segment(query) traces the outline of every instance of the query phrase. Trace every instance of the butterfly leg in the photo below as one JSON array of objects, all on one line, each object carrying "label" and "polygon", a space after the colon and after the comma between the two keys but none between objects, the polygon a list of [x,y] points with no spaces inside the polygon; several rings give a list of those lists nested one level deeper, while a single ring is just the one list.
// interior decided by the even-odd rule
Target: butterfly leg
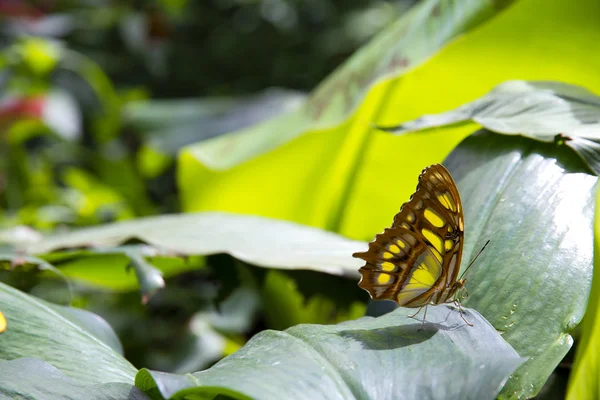
[{"label": "butterfly leg", "polygon": [[424,307],[425,311],[420,328],[417,330],[421,331],[423,328],[424,324],[426,320],[427,306],[429,305],[425,305],[425,306],[420,307],[416,313],[407,317],[416,319],[416,316]]},{"label": "butterfly leg", "polygon": [[425,306],[421,306],[416,313],[412,315],[408,315],[408,318],[415,318]]},{"label": "butterfly leg", "polygon": [[470,323],[464,318],[463,311],[461,303],[457,300],[454,300],[454,304],[459,308],[459,310],[461,317],[465,323],[469,326],[473,327],[473,324]]},{"label": "butterfly leg", "polygon": [[417,312],[415,314],[407,316],[410,318],[414,318],[424,307],[425,309],[424,315],[421,325],[421,327],[417,330],[421,331],[423,328],[426,320],[427,308],[429,304],[435,293],[435,291],[426,301],[424,306],[421,306]]},{"label": "butterfly leg", "polygon": [[423,330],[424,325],[426,320],[427,309],[428,305],[425,305],[424,317],[423,318],[420,328],[418,329],[419,331]]}]

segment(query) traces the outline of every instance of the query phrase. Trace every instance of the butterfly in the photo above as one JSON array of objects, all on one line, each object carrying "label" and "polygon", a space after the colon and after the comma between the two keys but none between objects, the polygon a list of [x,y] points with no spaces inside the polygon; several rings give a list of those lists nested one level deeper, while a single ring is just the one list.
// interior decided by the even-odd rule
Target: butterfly
[{"label": "butterfly", "polygon": [[401,306],[420,309],[410,317],[415,317],[425,306],[425,313],[421,329],[424,324],[428,305],[453,303],[459,307],[461,317],[468,325],[473,326],[464,318],[459,293],[466,297],[465,279],[457,279],[460,267],[464,238],[464,217],[459,192],[452,177],[446,168],[440,164],[434,164],[424,169],[420,175],[415,193],[411,196],[409,201],[403,204],[395,217],[391,228],[387,228],[370,243],[367,251],[354,253],[353,257],[363,259],[366,263],[359,271],[362,275],[358,286],[368,292],[373,300],[392,300]]}]

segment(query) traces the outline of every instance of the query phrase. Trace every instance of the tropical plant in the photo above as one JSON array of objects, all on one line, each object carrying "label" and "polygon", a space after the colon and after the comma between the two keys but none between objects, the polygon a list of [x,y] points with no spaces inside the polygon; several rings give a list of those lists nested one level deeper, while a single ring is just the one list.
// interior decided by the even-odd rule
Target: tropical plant
[{"label": "tropical plant", "polygon": [[[598,223],[595,216],[600,166],[600,78],[597,74],[600,6],[591,1],[578,2],[526,0],[507,2],[426,0],[419,3],[362,48],[307,97],[285,91],[241,99],[225,98],[194,101],[132,101],[136,93],[116,95],[109,83],[108,95],[112,119],[93,114],[84,118],[83,142],[49,134],[59,149],[89,147],[99,152],[88,160],[63,150],[45,157],[42,192],[30,189],[36,175],[23,165],[38,160],[25,145],[31,137],[58,130],[41,117],[8,120],[7,177],[24,183],[1,194],[7,227],[19,222],[50,230],[60,224],[87,225],[112,219],[118,222],[66,232],[39,233],[20,226],[2,231],[0,301],[0,393],[8,397],[47,398],[211,399],[215,398],[446,399],[597,398],[596,332],[599,291],[594,270]],[[371,302],[357,284],[362,261],[352,257],[389,224],[415,188],[421,168],[440,161],[454,177],[464,208],[463,270],[488,239],[490,243],[465,276],[469,296],[462,300],[467,326],[456,306],[429,306],[424,324],[405,317],[415,311],[384,302]],[[24,41],[4,52],[27,105],[39,86],[46,74],[79,60],[81,69],[109,82],[93,62],[78,53],[56,49],[42,41]],[[22,210],[60,203],[68,197],[53,175],[58,154],[70,164],[87,166],[68,182],[79,182],[82,194],[103,193],[89,215],[69,209],[69,219],[23,217]],[[159,183],[175,177],[183,214],[145,216],[160,211],[179,211],[170,191]],[[23,55],[47,54],[47,68],[36,76]],[[99,209],[114,202],[128,211],[102,219]],[[116,142],[127,148],[118,166],[110,156]],[[134,132],[135,145],[129,147],[122,125]]]}]

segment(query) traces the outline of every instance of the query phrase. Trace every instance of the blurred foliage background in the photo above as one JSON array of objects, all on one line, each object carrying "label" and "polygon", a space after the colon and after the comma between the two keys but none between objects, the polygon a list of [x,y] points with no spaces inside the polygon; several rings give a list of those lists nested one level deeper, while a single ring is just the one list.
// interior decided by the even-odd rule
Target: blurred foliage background
[{"label": "blurred foliage background", "polygon": [[[195,2],[183,0],[143,1],[40,1],[0,0],[0,225],[9,241],[25,240],[36,232],[14,227],[24,225],[46,232],[179,211],[174,158],[182,146],[251,125],[295,106],[320,81],[353,52],[417,1],[411,0],[216,0]],[[152,264],[167,273],[167,286],[143,306],[126,258],[117,252],[84,265],[82,280],[73,280],[70,290],[56,274],[29,267],[27,261],[9,263],[11,272],[0,274],[0,279],[22,290],[50,300],[87,308],[105,317],[120,335],[126,357],[138,367],[177,372],[197,371],[239,348],[254,333],[265,328],[283,329],[299,322],[329,323],[363,315],[365,297],[354,281],[308,272],[265,271],[222,256],[203,258],[152,257]],[[72,277],[83,270],[67,259],[51,261]],[[259,297],[275,306],[261,312]],[[98,286],[98,276],[109,282]]]},{"label": "blurred foliage background", "polygon": [[[172,167],[172,157],[181,146],[236,129],[275,114],[311,89],[357,48],[399,16],[414,1],[344,1],[226,0],[199,2],[184,1],[26,1],[0,1],[2,55],[0,61],[0,118],[2,130],[2,180],[0,225],[26,224],[43,229],[66,225],[87,225],[179,209]],[[5,183],[10,175],[10,187]]]}]

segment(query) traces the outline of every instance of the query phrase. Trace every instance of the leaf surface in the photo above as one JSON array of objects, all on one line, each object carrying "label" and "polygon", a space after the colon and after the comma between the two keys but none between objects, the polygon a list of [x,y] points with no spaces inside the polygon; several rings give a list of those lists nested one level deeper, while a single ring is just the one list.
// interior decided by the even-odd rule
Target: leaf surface
[{"label": "leaf surface", "polygon": [[543,141],[552,142],[558,134],[561,140],[576,151],[592,171],[600,175],[600,97],[581,87],[557,82],[541,82],[509,81],[499,85],[486,95],[472,102],[463,105],[453,110],[438,114],[426,115],[398,126],[382,129],[400,134],[472,121],[489,130],[500,133],[526,136]]},{"label": "leaf surface", "polygon": [[27,251],[34,253],[46,253],[59,249],[87,246],[91,244],[97,247],[112,247],[133,239],[138,239],[160,249],[182,254],[207,255],[221,253],[227,253],[241,260],[260,266],[287,269],[309,269],[332,274],[357,277],[360,261],[352,258],[351,254],[355,251],[366,248],[366,243],[351,240],[329,232],[288,222],[254,216],[223,213],[199,213],[191,214],[168,215],[145,218],[75,231],[61,235],[50,236],[41,241],[28,246]]},{"label": "leaf surface", "polygon": [[93,400],[147,400],[148,396],[131,384],[119,382],[111,383],[83,384],[74,379],[67,376],[51,365],[43,361],[32,358],[21,358],[12,361],[0,360],[0,369],[2,373],[0,377],[0,395],[7,398],[23,398],[39,400],[55,400],[59,399],[70,400],[84,399]]},{"label": "leaf surface", "polygon": [[8,361],[25,357],[36,358],[46,362],[68,377],[83,385],[121,382],[131,384],[137,370],[120,355],[116,336],[108,324],[95,315],[82,310],[74,310],[68,307],[58,306],[26,294],[6,285],[0,283],[0,309],[6,318],[7,324],[6,329],[0,336],[0,358]]},{"label": "leaf surface", "polygon": [[597,179],[594,175],[589,174],[580,159],[568,148],[521,137],[481,132],[466,139],[443,163],[454,176],[459,189],[465,214],[465,242],[462,266],[463,270],[487,239],[492,241],[466,275],[470,295],[463,304],[479,311],[528,362],[513,374],[502,393],[502,398],[523,398],[535,395],[573,344],[571,333],[582,320],[590,291],[593,271],[593,221]]},{"label": "leaf surface", "polygon": [[476,325],[472,329],[463,322],[457,310],[446,306],[429,307],[424,330],[419,331],[421,323],[405,316],[412,310],[402,309],[378,318],[367,317],[334,325],[299,325],[284,331],[265,331],[258,334],[241,349],[207,370],[189,375],[177,375],[141,370],[136,379],[136,385],[148,393],[175,399],[191,396],[226,394],[238,399],[280,399],[284,392],[287,399],[490,399],[495,397],[506,378],[523,360],[477,312],[467,311],[467,317]]}]

